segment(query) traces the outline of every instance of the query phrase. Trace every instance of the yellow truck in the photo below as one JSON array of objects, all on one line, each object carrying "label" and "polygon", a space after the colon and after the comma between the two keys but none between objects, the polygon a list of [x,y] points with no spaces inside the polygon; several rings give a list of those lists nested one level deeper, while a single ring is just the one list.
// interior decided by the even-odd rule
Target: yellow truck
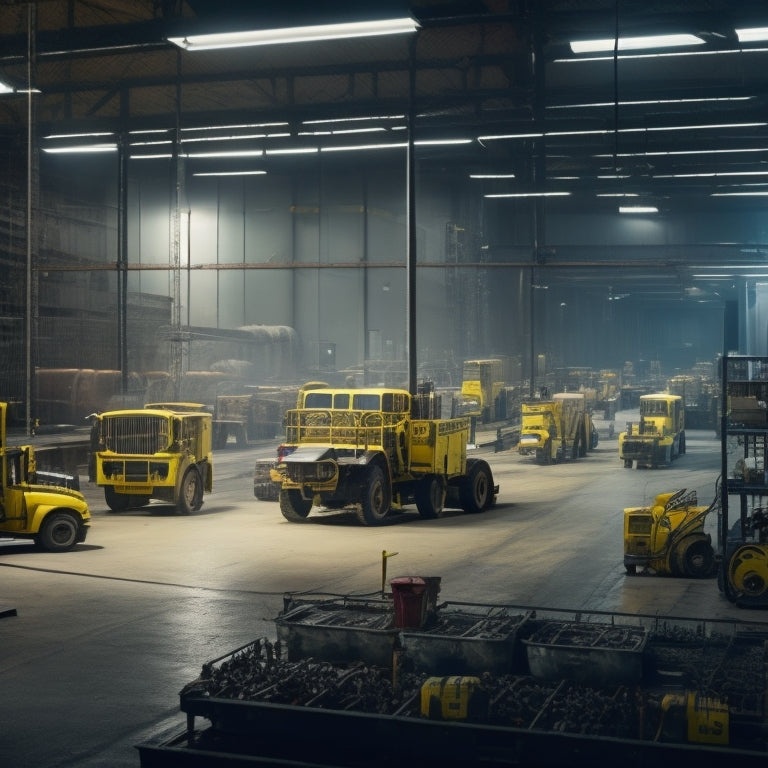
[{"label": "yellow truck", "polygon": [[6,439],[6,419],[8,404],[0,401],[0,537],[32,539],[38,548],[52,552],[61,552],[70,550],[78,543],[85,541],[91,518],[87,502],[79,490],[79,477],[65,473],[41,471],[37,469],[33,446],[8,447]]},{"label": "yellow truck", "polygon": [[576,459],[587,455],[588,450],[594,449],[598,443],[598,432],[586,407],[586,397],[583,392],[565,393],[555,393],[550,399],[529,401],[521,405],[521,426],[517,452],[521,455],[534,454],[537,462],[544,464]]},{"label": "yellow truck", "polygon": [[144,506],[154,499],[174,504],[179,513],[186,514],[201,509],[204,493],[212,491],[213,475],[212,446],[212,415],[197,403],[152,403],[141,409],[114,410],[94,415],[91,436],[90,480],[104,488],[106,502],[111,510],[117,512]]},{"label": "yellow truck", "polygon": [[454,412],[453,416],[471,416],[478,417],[484,423],[495,420],[496,416],[496,401],[505,384],[504,360],[499,357],[489,359],[468,360],[463,363],[463,373],[461,391]]},{"label": "yellow truck", "polygon": [[314,505],[330,509],[354,508],[360,521],[367,526],[381,525],[391,512],[415,502],[421,518],[437,518],[447,506],[473,513],[481,512],[494,505],[498,489],[487,461],[466,456],[469,427],[469,418],[440,419],[434,392],[425,391],[413,397],[407,390],[384,388],[343,389],[324,387],[300,389],[297,408],[286,411],[286,441],[278,448],[278,462],[270,475],[279,485],[279,503],[282,514],[290,522],[304,522]]},{"label": "yellow truck", "polygon": [[715,557],[710,535],[704,531],[706,516],[719,505],[719,496],[708,506],[698,506],[696,492],[683,489],[675,492],[658,494],[651,506],[624,508],[624,565],[628,574],[635,574],[638,568],[645,571],[650,570],[660,575],[694,578],[708,577],[714,573]]},{"label": "yellow truck", "polygon": [[666,393],[641,395],[639,399],[639,423],[628,423],[626,431],[620,433],[618,442],[619,456],[625,468],[640,467],[652,467],[667,466],[686,451],[684,402],[682,396]]}]

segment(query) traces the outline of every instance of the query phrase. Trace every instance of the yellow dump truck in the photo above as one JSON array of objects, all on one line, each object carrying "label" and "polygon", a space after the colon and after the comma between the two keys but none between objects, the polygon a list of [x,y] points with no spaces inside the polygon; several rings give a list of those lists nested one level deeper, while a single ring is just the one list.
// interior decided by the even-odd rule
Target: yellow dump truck
[{"label": "yellow dump truck", "polygon": [[536,461],[543,464],[576,459],[587,455],[587,451],[595,448],[598,443],[598,434],[586,406],[586,397],[583,392],[573,393],[566,392],[554,394],[551,399],[529,401],[521,405],[521,429],[517,452],[522,455],[535,454]]},{"label": "yellow dump truck", "polygon": [[683,397],[667,393],[641,395],[639,401],[639,423],[628,423],[626,431],[620,433],[618,442],[620,459],[626,468],[639,467],[652,467],[667,466],[679,456],[685,453],[685,419]]},{"label": "yellow dump truck", "polygon": [[202,507],[204,493],[212,491],[213,475],[212,446],[212,415],[197,403],[154,403],[138,409],[108,411],[94,416],[91,437],[92,456],[89,465],[90,480],[104,487],[106,504],[115,512],[143,506],[156,499],[174,504],[179,513],[188,514]]},{"label": "yellow dump truck", "polygon": [[314,505],[330,509],[354,508],[361,522],[368,526],[382,524],[390,513],[414,502],[422,518],[437,518],[448,506],[473,513],[481,512],[493,505],[499,487],[494,485],[490,466],[482,459],[466,457],[469,418],[440,419],[438,400],[431,391],[413,396],[406,390],[385,388],[343,389],[320,387],[300,389],[297,408],[286,411],[286,442],[278,448],[278,463],[270,474],[279,485],[279,504],[283,516],[291,522],[304,522]]},{"label": "yellow dump truck", "polygon": [[79,490],[79,478],[75,475],[37,470],[33,446],[8,447],[6,440],[6,425],[7,403],[0,401],[0,535],[10,538],[32,539],[38,548],[52,552],[68,551],[86,538],[91,518],[87,502]]}]

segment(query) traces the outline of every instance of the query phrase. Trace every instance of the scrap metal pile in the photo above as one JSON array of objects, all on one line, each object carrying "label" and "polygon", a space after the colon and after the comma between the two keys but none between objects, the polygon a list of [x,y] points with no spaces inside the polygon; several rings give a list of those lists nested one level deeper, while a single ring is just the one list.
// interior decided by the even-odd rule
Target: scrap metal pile
[{"label": "scrap metal pile", "polygon": [[[627,739],[666,740],[676,738],[662,728],[665,718],[664,696],[671,690],[691,690],[728,704],[733,716],[751,724],[747,730],[750,747],[767,748],[763,704],[766,692],[766,635],[751,633],[718,634],[701,626],[681,627],[673,623],[657,622],[653,628],[613,624],[537,619],[535,612],[503,611],[497,614],[474,616],[450,610],[432,624],[436,635],[455,632],[455,637],[506,638],[523,626],[520,641],[556,652],[565,650],[567,662],[540,670],[534,663],[517,662],[513,673],[478,672],[484,706],[468,720],[489,725]],[[200,698],[236,700],[392,716],[423,718],[419,695],[431,672],[410,665],[406,644],[392,668],[353,660],[346,662],[322,659],[322,652],[310,657],[288,659],[287,644],[262,638],[218,660],[204,665],[200,677],[181,692],[182,704]],[[348,616],[336,605],[320,607],[302,618],[303,627],[328,623],[386,629],[392,626],[380,611],[351,611]],[[608,652],[606,672],[599,656],[585,661],[578,653],[583,650]],[[592,674],[598,684],[588,683]]]},{"label": "scrap metal pile", "polygon": [[[281,764],[387,768],[407,756],[408,764],[457,768],[478,764],[491,768],[522,764],[544,768],[619,763],[631,768],[695,760],[699,768],[716,768],[731,761],[743,768],[764,768],[768,747],[766,708],[768,669],[768,624],[505,606],[424,602],[424,613],[408,612],[417,626],[399,626],[392,601],[360,599],[287,599],[282,613],[275,620],[278,639],[261,638],[203,665],[200,677],[180,691],[180,707],[187,717],[187,730],[168,741],[138,745],[143,768],[207,764],[226,765],[279,759]],[[195,727],[198,717],[209,726]]]}]

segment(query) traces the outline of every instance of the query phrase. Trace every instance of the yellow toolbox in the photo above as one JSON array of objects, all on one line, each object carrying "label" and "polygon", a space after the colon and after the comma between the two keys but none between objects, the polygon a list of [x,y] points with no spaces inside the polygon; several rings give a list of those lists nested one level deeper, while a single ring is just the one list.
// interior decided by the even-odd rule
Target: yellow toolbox
[{"label": "yellow toolbox", "polygon": [[488,697],[481,687],[481,682],[478,677],[466,676],[429,677],[421,687],[421,714],[431,719],[444,720],[461,720],[472,719],[487,713],[488,703]]}]

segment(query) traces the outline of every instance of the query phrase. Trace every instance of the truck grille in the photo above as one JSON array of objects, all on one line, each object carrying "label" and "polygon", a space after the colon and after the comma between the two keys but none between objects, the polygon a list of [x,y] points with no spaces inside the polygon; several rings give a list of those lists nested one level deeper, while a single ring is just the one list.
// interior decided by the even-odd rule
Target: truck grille
[{"label": "truck grille", "polygon": [[105,449],[118,454],[139,455],[150,455],[166,450],[169,445],[169,419],[160,416],[150,415],[140,415],[108,417],[103,419],[101,427],[101,436]]}]

